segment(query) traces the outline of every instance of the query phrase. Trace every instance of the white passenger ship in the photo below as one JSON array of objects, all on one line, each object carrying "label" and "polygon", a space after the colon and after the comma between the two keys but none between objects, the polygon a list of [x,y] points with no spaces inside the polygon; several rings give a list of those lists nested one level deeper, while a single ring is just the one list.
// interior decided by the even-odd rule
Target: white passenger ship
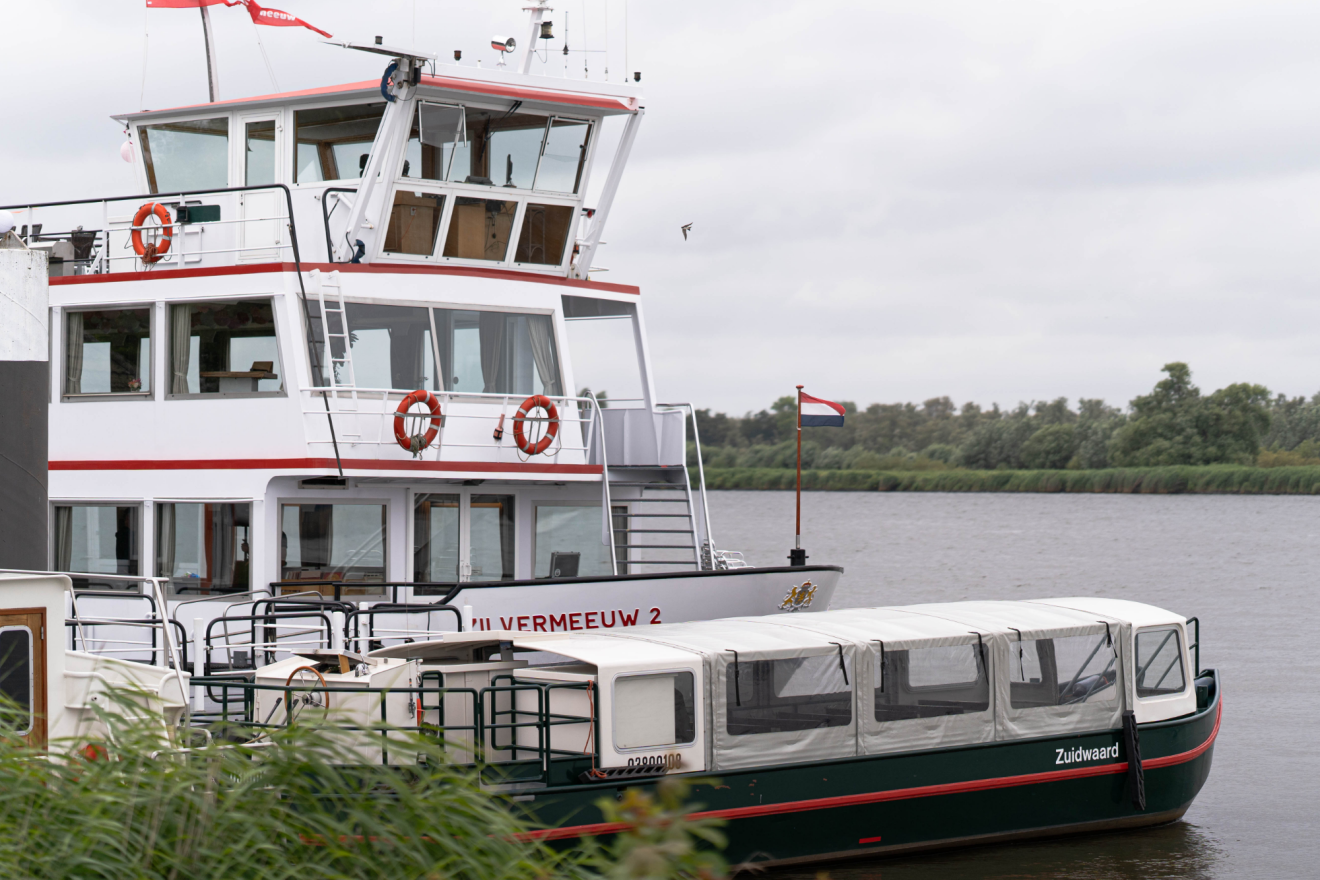
[{"label": "white passenger ship", "polygon": [[[397,608],[396,634],[462,629],[554,632],[827,608],[842,570],[836,566],[752,567],[714,545],[701,472],[688,475],[688,404],[664,403],[654,390],[640,289],[591,279],[591,267],[644,111],[639,87],[534,76],[522,71],[446,65],[409,51],[366,45],[389,65],[382,80],[122,116],[142,195],[9,207],[28,245],[51,251],[50,564],[85,590],[123,589],[125,582],[95,574],[164,578],[180,638],[200,642],[200,625],[277,595],[351,614],[365,603]],[[583,199],[609,117],[623,117],[622,133],[596,205]],[[607,363],[609,398],[589,393],[572,351]]]}]

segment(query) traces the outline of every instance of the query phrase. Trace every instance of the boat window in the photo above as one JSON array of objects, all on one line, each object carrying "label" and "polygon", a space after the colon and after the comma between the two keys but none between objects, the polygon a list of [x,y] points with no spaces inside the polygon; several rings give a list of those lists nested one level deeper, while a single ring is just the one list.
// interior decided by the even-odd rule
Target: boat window
[{"label": "boat window", "polygon": [[456,197],[449,225],[443,255],[448,258],[470,259],[500,262],[505,260],[518,202],[466,197]]},{"label": "boat window", "polygon": [[567,338],[579,392],[590,391],[599,397],[603,406],[614,408],[640,407],[644,404],[643,384],[633,304],[573,296],[562,296]]},{"label": "boat window", "polygon": [[591,127],[589,123],[577,120],[554,119],[551,124],[540,161],[534,188],[543,191],[571,194],[579,191]]},{"label": "boat window", "polygon": [[874,666],[874,717],[878,722],[982,712],[989,708],[989,680],[977,644],[877,651]]},{"label": "boat window", "polygon": [[466,113],[467,144],[457,146],[449,177],[451,181],[515,188],[530,189],[534,180],[548,121],[546,116],[468,109]]},{"label": "boat window", "polygon": [[613,697],[614,740],[617,749],[651,748],[691,743],[695,738],[694,674],[689,672],[618,676],[615,680]]},{"label": "boat window", "polygon": [[433,309],[444,388],[456,392],[524,395],[543,394],[553,397],[562,395],[553,325],[550,316],[481,311]]},{"label": "boat window", "polygon": [[[602,543],[601,504],[565,505],[557,504],[538,504],[535,509],[535,532],[533,578],[607,575],[611,572],[609,546]],[[620,573],[626,573],[628,561],[626,543],[621,532],[615,531],[616,555]],[[626,505],[612,506],[615,529],[626,529]]]},{"label": "boat window", "polygon": [[150,192],[167,194],[228,187],[228,118],[214,118],[143,126],[139,128],[139,138]]},{"label": "boat window", "polygon": [[574,209],[570,206],[546,205],[528,203],[525,210],[514,258],[514,262],[547,265],[560,265],[563,261],[573,219]]},{"label": "boat window", "polygon": [[[54,509],[54,571],[92,574],[138,575],[140,538],[138,522],[139,510],[138,505],[94,504],[57,505]],[[123,582],[99,581],[93,577],[74,577],[74,586],[79,589],[128,589]]]},{"label": "boat window", "polygon": [[361,177],[384,112],[385,103],[378,103],[295,111],[296,142],[294,176],[294,183],[355,179]]},{"label": "boat window", "polygon": [[250,503],[159,503],[155,506],[156,526],[156,576],[169,578],[170,591],[176,595],[211,595],[250,590]]},{"label": "boat window", "polygon": [[[281,567],[283,581],[329,581],[364,584],[382,583],[385,579],[386,521],[386,504],[337,502],[333,503],[286,503],[281,505]],[[379,588],[367,586],[344,587],[342,595],[352,595],[379,592]],[[333,596],[333,586],[309,586],[305,589],[314,589]]]},{"label": "boat window", "polygon": [[1138,697],[1152,697],[1180,693],[1186,690],[1179,630],[1175,625],[1139,631],[1135,636],[1136,658],[1136,690]]},{"label": "boat window", "polygon": [[[337,381],[363,388],[413,390],[438,390],[430,318],[427,308],[354,303],[345,303],[352,355],[353,383],[346,373],[346,365],[336,365]],[[332,351],[335,358],[342,358],[341,340],[332,340]]]},{"label": "boat window", "polygon": [[68,395],[121,393],[132,394],[149,394],[151,390],[151,310],[146,308],[66,312],[65,321],[65,364],[64,393]]},{"label": "boat window", "polygon": [[175,304],[170,309],[170,394],[176,394],[276,393],[282,389],[279,354],[271,299],[225,302],[198,302]]},{"label": "boat window", "polygon": [[1046,639],[1010,640],[1010,703],[1015,709],[1112,701],[1116,699],[1116,654],[1109,633],[1093,634]]},{"label": "boat window", "polygon": [[265,120],[245,123],[245,157],[244,161],[245,185],[250,186],[270,185],[275,183],[275,120]]},{"label": "boat window", "polygon": [[383,248],[384,252],[430,256],[435,252],[446,196],[427,193],[400,191],[395,193]]},{"label": "boat window", "polygon": [[414,517],[414,581],[422,583],[434,582],[456,583],[459,579],[460,494],[419,494],[415,496]]},{"label": "boat window", "polygon": [[[401,177],[430,180],[447,180],[456,151],[466,146],[465,110],[459,106],[420,102],[413,122]],[[466,176],[466,166],[461,173]],[[466,151],[463,160],[468,161]]]},{"label": "boat window", "polygon": [[0,708],[4,710],[0,717],[0,731],[12,735],[25,735],[33,729],[33,700],[35,663],[33,633],[30,627],[23,625],[0,626],[0,697],[6,702]]},{"label": "boat window", "polygon": [[[846,726],[852,721],[852,696],[837,652],[812,657],[770,660],[742,660],[727,666],[726,725],[729,735],[747,735]],[[850,667],[846,678],[849,683],[853,678]]]},{"label": "boat window", "polygon": [[473,494],[469,501],[469,523],[470,545],[469,549],[470,581],[510,580],[514,578],[514,495],[481,495]]}]

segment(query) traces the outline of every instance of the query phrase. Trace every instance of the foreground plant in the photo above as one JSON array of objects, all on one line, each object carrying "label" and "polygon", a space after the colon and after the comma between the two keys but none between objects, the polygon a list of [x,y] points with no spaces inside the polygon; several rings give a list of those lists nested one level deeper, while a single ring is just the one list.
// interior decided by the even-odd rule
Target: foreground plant
[{"label": "foreground plant", "polygon": [[588,844],[588,862],[604,875],[615,880],[718,880],[728,875],[728,865],[718,851],[725,845],[721,819],[691,818],[699,806],[686,803],[690,787],[686,780],[665,778],[656,785],[654,795],[640,788],[628,788],[619,800],[604,798],[596,802],[606,822],[624,826],[605,848]]}]

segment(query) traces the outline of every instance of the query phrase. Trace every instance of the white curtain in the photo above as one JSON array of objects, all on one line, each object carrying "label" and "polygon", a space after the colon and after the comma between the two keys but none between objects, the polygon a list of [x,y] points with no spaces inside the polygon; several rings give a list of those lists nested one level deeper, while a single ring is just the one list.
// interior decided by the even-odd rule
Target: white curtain
[{"label": "white curtain", "polygon": [[501,393],[504,353],[504,344],[506,317],[504,313],[482,311],[479,320],[479,332],[481,363],[483,375],[483,392],[488,393]]},{"label": "white curtain", "polygon": [[188,375],[190,359],[191,319],[191,308],[187,305],[173,305],[171,313],[171,347],[170,351],[171,379],[170,394],[189,394]]},{"label": "white curtain", "polygon": [[65,394],[81,394],[81,376],[83,365],[83,341],[84,327],[83,314],[79,312],[68,312],[67,316],[65,345],[66,351]]},{"label": "white curtain", "polygon": [[176,531],[174,504],[155,504],[157,527],[156,539],[157,553],[157,566],[156,577],[173,577],[175,565]]},{"label": "white curtain", "polygon": [[537,371],[546,394],[553,397],[561,394],[554,354],[553,335],[553,326],[549,316],[529,316],[528,321],[530,339],[532,352]]},{"label": "white curtain", "polygon": [[58,506],[55,510],[55,571],[70,571],[72,555],[72,507]]}]

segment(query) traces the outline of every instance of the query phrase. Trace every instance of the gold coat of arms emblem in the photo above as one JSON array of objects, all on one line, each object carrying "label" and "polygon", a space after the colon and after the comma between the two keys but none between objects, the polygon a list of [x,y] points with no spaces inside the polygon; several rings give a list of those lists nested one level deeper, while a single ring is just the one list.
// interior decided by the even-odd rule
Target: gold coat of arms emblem
[{"label": "gold coat of arms emblem", "polygon": [[809,580],[801,584],[790,587],[783,600],[778,607],[780,611],[795,612],[810,607],[818,587]]}]

